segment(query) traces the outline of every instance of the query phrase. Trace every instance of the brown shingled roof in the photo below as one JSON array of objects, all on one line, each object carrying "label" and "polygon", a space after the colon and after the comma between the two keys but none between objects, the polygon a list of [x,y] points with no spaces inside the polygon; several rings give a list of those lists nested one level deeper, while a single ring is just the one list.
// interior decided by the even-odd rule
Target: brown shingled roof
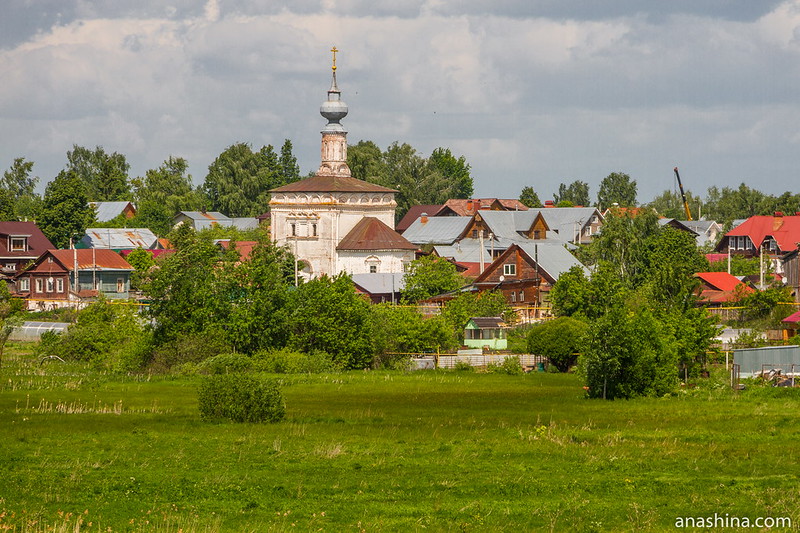
[{"label": "brown shingled roof", "polygon": [[380,220],[374,217],[364,217],[342,240],[337,247],[337,250],[417,250],[416,246],[400,235]]},{"label": "brown shingled roof", "polygon": [[389,192],[397,192],[396,190],[374,184],[358,179],[350,177],[340,177],[320,175],[316,175],[312,177],[303,179],[271,190],[272,193],[279,192],[378,192],[382,193]]},{"label": "brown shingled roof", "polygon": [[[6,258],[17,257],[37,257],[46,250],[54,247],[53,245],[42,232],[35,223],[31,222],[11,221],[2,221],[0,224],[0,257]],[[28,236],[27,250],[23,251],[12,251],[8,249],[9,243],[8,237],[12,235],[17,236]]]}]

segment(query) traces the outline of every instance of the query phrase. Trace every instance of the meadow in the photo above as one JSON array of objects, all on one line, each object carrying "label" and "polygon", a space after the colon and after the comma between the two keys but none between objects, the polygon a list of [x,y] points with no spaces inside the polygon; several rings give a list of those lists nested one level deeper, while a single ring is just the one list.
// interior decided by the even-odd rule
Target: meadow
[{"label": "meadow", "polygon": [[797,447],[800,393],[796,390],[749,387],[743,391],[730,391],[721,379],[704,380],[672,397],[609,402],[585,399],[581,381],[575,375],[538,373],[517,376],[451,371],[369,371],[332,374],[280,376],[287,405],[287,419],[274,425],[201,422],[197,408],[197,376],[120,376],[97,372],[79,364],[37,361],[19,344],[7,351],[0,374],[0,531],[165,531],[672,531],[679,516],[791,517],[795,528],[800,524]]}]

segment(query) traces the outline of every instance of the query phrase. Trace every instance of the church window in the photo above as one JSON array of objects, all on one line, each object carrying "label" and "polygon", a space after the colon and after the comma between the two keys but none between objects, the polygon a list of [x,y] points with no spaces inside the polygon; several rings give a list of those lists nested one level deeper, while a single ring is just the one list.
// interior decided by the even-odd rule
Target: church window
[{"label": "church window", "polygon": [[373,264],[369,266],[369,272],[372,273],[377,273],[377,265]]},{"label": "church window", "polygon": [[297,228],[295,223],[291,223],[290,226],[290,233],[292,237],[296,237],[297,235]]},{"label": "church window", "polygon": [[318,236],[317,229],[317,224],[318,223],[314,222],[311,224],[312,230],[312,236],[316,237]]}]

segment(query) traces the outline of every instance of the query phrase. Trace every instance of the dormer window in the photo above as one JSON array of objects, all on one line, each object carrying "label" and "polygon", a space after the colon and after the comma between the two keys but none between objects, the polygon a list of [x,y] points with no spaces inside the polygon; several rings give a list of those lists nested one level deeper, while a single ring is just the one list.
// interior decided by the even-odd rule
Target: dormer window
[{"label": "dormer window", "polygon": [[9,250],[13,252],[23,252],[28,250],[27,236],[9,236]]}]

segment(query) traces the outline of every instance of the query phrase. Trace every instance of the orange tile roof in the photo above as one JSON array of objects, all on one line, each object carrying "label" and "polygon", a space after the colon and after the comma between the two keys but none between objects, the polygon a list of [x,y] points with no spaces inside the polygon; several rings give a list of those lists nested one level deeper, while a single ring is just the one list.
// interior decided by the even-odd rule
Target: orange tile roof
[{"label": "orange tile roof", "polygon": [[714,289],[724,291],[732,291],[736,289],[736,287],[742,283],[738,278],[726,272],[702,272],[694,274]]}]

